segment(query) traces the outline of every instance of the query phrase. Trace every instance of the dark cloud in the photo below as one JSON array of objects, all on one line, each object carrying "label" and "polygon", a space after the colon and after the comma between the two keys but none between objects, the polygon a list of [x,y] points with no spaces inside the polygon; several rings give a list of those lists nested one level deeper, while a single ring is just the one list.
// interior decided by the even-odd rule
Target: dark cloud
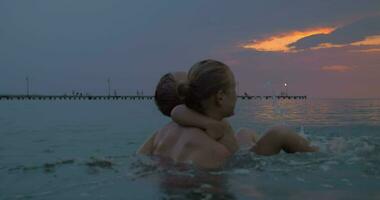
[{"label": "dark cloud", "polygon": [[303,49],[308,49],[313,47],[317,47],[319,45],[324,43],[328,43],[336,45],[344,45],[363,40],[369,36],[380,35],[380,15],[377,15],[359,20],[355,22],[336,29],[336,30],[329,34],[320,34],[309,36],[299,40],[296,42],[289,45],[289,47],[292,47],[298,50]]}]

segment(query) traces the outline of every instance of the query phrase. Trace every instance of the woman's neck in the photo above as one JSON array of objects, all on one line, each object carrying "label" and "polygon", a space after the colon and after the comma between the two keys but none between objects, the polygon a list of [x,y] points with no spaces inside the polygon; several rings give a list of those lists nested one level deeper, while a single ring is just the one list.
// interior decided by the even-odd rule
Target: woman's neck
[{"label": "woman's neck", "polygon": [[225,117],[223,116],[218,112],[213,110],[206,110],[205,113],[205,115],[213,119],[220,121]]}]

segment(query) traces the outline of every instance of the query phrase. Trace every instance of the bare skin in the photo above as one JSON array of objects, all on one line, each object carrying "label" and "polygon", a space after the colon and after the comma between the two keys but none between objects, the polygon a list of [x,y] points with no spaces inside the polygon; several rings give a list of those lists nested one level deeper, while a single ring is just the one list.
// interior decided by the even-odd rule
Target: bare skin
[{"label": "bare skin", "polygon": [[233,154],[239,149],[239,145],[234,135],[233,129],[230,125],[226,120],[218,121],[208,117],[200,114],[188,108],[184,105],[179,105],[172,110],[171,114],[173,121],[183,126],[190,127],[196,127],[204,130],[207,135],[222,144]]},{"label": "bare skin", "polygon": [[211,138],[200,129],[183,127],[173,122],[171,122],[151,136],[140,148],[137,153],[147,155],[155,155],[166,158],[169,158],[175,162],[191,162],[196,166],[203,169],[213,169],[221,167],[228,158],[232,155],[226,147]]},{"label": "bare skin", "polygon": [[[222,144],[207,135],[207,133],[198,128],[184,127],[180,126],[175,123],[170,123],[150,137],[137,152],[148,155],[156,155],[160,157],[170,158],[175,162],[191,162],[197,167],[205,169],[213,169],[222,167],[224,163],[236,150],[238,146],[231,127],[228,125],[226,130],[231,130],[229,131],[224,131],[221,140],[226,141],[227,145]],[[233,115],[233,111],[236,102],[235,81],[232,73],[230,71],[228,78],[231,85],[227,88],[217,91],[217,93],[206,99],[201,102],[205,109],[204,111],[207,116],[216,120],[220,121],[224,118]],[[232,150],[226,148],[228,147]]]},{"label": "bare skin", "polygon": [[228,78],[232,84],[229,87],[219,91],[201,103],[205,110],[203,111],[204,115],[200,114],[180,105],[173,109],[171,115],[174,121],[178,123],[171,122],[151,136],[142,146],[138,151],[139,154],[154,155],[165,158],[169,158],[175,162],[192,162],[196,167],[207,169],[213,169],[221,167],[228,158],[235,153],[241,143],[251,148],[249,149],[260,155],[272,155],[278,153],[282,150],[290,153],[295,152],[306,152],[315,151],[316,149],[309,146],[308,141],[285,127],[277,127],[269,131],[262,137],[258,139],[257,134],[247,129],[241,129],[235,138],[232,128],[228,122],[222,119],[233,115],[236,101],[235,81],[232,72]]},{"label": "bare skin", "polygon": [[[241,129],[235,136],[236,139],[240,148],[247,148],[259,155],[272,155],[277,154],[282,150],[288,153],[303,152],[313,152],[318,151],[318,147],[310,146],[310,142],[305,139],[292,130],[285,126],[279,126],[271,128],[260,139],[255,131],[247,129]],[[188,108],[184,105],[179,105],[173,109],[171,115],[174,121],[182,125],[199,127],[206,130],[210,136],[216,138],[223,134],[226,129],[229,133],[231,131],[225,128],[227,121],[218,121],[200,114]],[[231,145],[231,138],[224,141],[222,139],[218,141],[227,147],[232,154],[236,150],[235,146]]]},{"label": "bare skin", "polygon": [[311,146],[309,141],[299,135],[289,128],[285,126],[277,126],[272,128],[263,135],[251,149],[254,152],[259,155],[268,155],[266,156],[278,154],[282,150],[287,153],[306,152],[315,152],[319,150],[319,147]]}]

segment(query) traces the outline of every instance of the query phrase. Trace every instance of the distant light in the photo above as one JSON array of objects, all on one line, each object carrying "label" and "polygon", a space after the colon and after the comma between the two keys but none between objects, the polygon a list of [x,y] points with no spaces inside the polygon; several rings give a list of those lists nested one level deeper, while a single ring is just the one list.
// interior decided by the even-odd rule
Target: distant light
[{"label": "distant light", "polygon": [[287,85],[287,83],[284,83],[285,88]]}]

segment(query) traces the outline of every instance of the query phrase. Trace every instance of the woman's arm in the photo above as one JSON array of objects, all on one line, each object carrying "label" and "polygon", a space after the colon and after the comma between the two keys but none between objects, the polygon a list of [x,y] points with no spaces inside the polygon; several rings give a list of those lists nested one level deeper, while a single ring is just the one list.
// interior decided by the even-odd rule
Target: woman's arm
[{"label": "woman's arm", "polygon": [[154,139],[156,135],[157,132],[156,132],[153,134],[148,138],[143,145],[141,145],[137,152],[137,154],[144,155],[152,155],[154,150]]},{"label": "woman's arm", "polygon": [[304,138],[288,127],[284,126],[277,126],[272,128],[261,137],[256,144],[251,150],[260,155],[271,155],[278,154],[282,150],[288,153],[303,152],[314,152],[319,151],[319,148],[315,146],[311,146],[309,141]]},{"label": "woman's arm", "polygon": [[188,108],[184,105],[178,105],[172,110],[171,115],[172,119],[177,123],[183,126],[187,126],[196,127],[205,130],[206,134],[217,141],[222,144],[232,153],[236,152],[239,147],[236,139],[234,135],[234,132],[230,125],[227,121],[218,121],[203,115]]},{"label": "woman's arm", "polygon": [[240,148],[245,149],[250,148],[257,143],[259,137],[258,133],[253,130],[245,128],[241,128],[235,135],[236,138],[239,144]]}]

